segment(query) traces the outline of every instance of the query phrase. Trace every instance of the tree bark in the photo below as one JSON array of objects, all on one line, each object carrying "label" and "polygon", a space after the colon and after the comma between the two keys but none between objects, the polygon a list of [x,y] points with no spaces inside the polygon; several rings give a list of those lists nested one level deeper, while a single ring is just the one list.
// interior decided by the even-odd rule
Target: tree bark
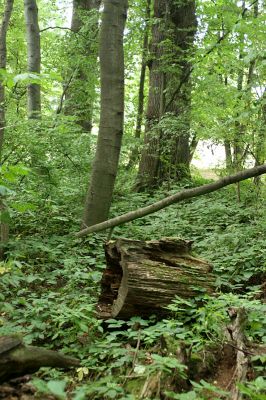
[{"label": "tree bark", "polygon": [[261,175],[266,173],[266,164],[239,172],[233,175],[227,176],[213,183],[200,186],[200,187],[184,190],[150,205],[128,213],[119,216],[82,230],[76,234],[77,237],[81,237],[93,232],[97,232],[123,224],[156,212],[172,204],[194,197],[206,194],[220,189],[226,186],[257,176]]},{"label": "tree bark", "polygon": [[[14,0],[6,0],[5,5],[2,21],[0,28],[0,69],[6,70],[6,61],[7,55],[6,40],[8,28],[13,8]],[[0,81],[0,160],[1,158],[4,138],[5,118],[5,89],[4,84]]]},{"label": "tree bark", "polygon": [[[26,27],[27,52],[28,68],[28,72],[35,74],[40,74],[41,64],[40,38],[40,34],[38,20],[38,9],[37,5],[36,0],[24,0],[24,11]],[[28,115],[30,119],[39,119],[41,116],[41,88],[40,84],[30,83],[28,86]]]},{"label": "tree bark", "polygon": [[[189,175],[190,155],[190,124],[191,90],[190,72],[191,66],[188,60],[190,51],[192,47],[196,30],[195,1],[191,0],[177,5],[173,0],[154,0],[154,16],[155,20],[152,31],[151,48],[152,60],[150,68],[150,88],[146,116],[147,122],[145,132],[144,147],[142,152],[136,186],[136,190],[150,189],[165,181],[172,179],[177,180]],[[169,117],[166,113],[171,114],[171,125],[168,129],[166,124]],[[158,123],[166,115],[163,125],[158,128]],[[177,127],[173,129],[172,124],[173,118]],[[166,39],[168,44],[163,44]],[[176,91],[176,86],[181,89]]]},{"label": "tree bark", "polygon": [[261,126],[258,135],[255,151],[255,158],[256,156],[255,162],[255,166],[262,165],[265,159],[266,149],[266,133],[265,129],[266,125],[266,88],[262,96],[262,104],[261,109],[259,112],[259,117],[261,121]]},{"label": "tree bark", "polygon": [[230,333],[229,339],[232,343],[236,350],[236,359],[235,361],[236,365],[234,374],[233,387],[231,391],[231,400],[239,400],[243,398],[238,387],[238,383],[241,383],[246,380],[247,372],[248,374],[249,358],[247,355],[246,347],[246,339],[244,333],[245,326],[247,322],[247,317],[245,308],[237,308],[231,307],[229,310],[229,314],[231,321],[230,325],[227,328]]},{"label": "tree bark", "polygon": [[55,351],[33,346],[25,346],[19,338],[11,336],[0,336],[0,384],[14,378],[20,377],[26,374],[30,374],[36,372],[42,367],[48,367],[68,369],[72,367],[77,367],[81,364],[78,359],[66,356],[63,354]]},{"label": "tree bark", "polygon": [[163,45],[162,44],[165,38],[164,25],[165,21],[164,20],[166,9],[166,0],[154,0],[153,13],[153,18],[150,49],[149,62],[149,90],[146,114],[146,122],[144,140],[144,146],[141,155],[137,180],[135,188],[139,192],[147,187],[150,188],[155,187],[158,183],[158,171],[160,151],[160,129],[158,129],[158,123],[160,120],[163,113],[164,103],[165,75],[162,68]]},{"label": "tree bark", "polygon": [[[8,28],[12,12],[14,0],[6,0],[5,5],[3,16],[0,28],[0,69],[6,70],[6,66],[7,50],[6,41]],[[2,161],[2,153],[4,140],[5,120],[5,88],[4,84],[0,81],[0,161]],[[1,195],[0,202],[1,221],[0,226],[0,259],[3,259],[4,255],[4,247],[9,237],[9,225],[2,220],[2,214],[6,208],[3,195],[2,197]]]},{"label": "tree bark", "polygon": [[[69,64],[66,81],[72,80],[69,84],[65,83],[64,106],[64,114],[77,117],[77,122],[85,132],[90,132],[92,127],[93,104],[95,96],[95,65],[97,61],[98,46],[96,40],[98,28],[98,13],[100,4],[100,0],[73,0],[73,8],[71,26],[72,36],[70,37],[69,50]],[[82,29],[82,34],[79,33]]]},{"label": "tree bark", "polygon": [[105,247],[107,267],[103,275],[101,286],[101,293],[98,304],[98,313],[101,318],[109,318],[114,317],[126,319],[136,315],[144,317],[152,315],[163,316],[171,312],[164,308],[177,296],[187,299],[195,298],[200,291],[204,291],[209,294],[213,292],[215,279],[211,272],[211,266],[205,261],[190,256],[192,242],[183,240],[179,238],[161,238],[163,239],[145,242],[137,240],[119,239],[114,242],[108,242]]},{"label": "tree bark", "polygon": [[224,142],[225,155],[226,169],[228,171],[232,171],[232,165],[233,163],[232,158],[232,154],[231,145],[230,141],[226,140]]},{"label": "tree bark", "polygon": [[102,221],[108,217],[118,166],[123,130],[124,104],[124,65],[123,42],[123,33],[126,19],[127,5],[127,0],[104,0],[104,6],[100,38],[100,59],[101,81],[101,99],[100,122],[96,153],[92,169],[91,179],[86,199],[82,222],[82,226],[89,226]]},{"label": "tree bark", "polygon": [[[149,29],[150,16],[151,6],[151,0],[147,0],[147,3],[145,17],[146,22],[144,30],[143,46],[142,51],[142,56],[140,76],[138,96],[138,104],[137,117],[135,135],[135,139],[140,139],[141,135],[141,131],[143,119],[144,105],[144,93],[145,81],[147,62],[148,49]],[[129,162],[127,167],[130,168],[135,164],[138,157],[139,151],[139,145],[135,143],[132,153],[131,153]]]},{"label": "tree bark", "polygon": [[[163,134],[163,143],[167,144],[164,148],[165,150],[161,159],[159,168],[160,174],[160,181],[171,180],[177,181],[190,176],[190,154],[191,150],[190,145],[191,97],[192,84],[189,72],[192,68],[190,59],[192,54],[194,39],[196,32],[197,22],[195,12],[196,7],[195,0],[190,0],[177,5],[175,1],[171,0],[169,3],[169,19],[170,27],[173,31],[172,38],[173,45],[172,66],[173,72],[170,71],[167,75],[167,89],[166,104],[172,99],[171,103],[165,111],[172,114],[177,126],[175,130],[171,129],[166,130]],[[182,83],[180,90],[174,95],[176,88]]]}]

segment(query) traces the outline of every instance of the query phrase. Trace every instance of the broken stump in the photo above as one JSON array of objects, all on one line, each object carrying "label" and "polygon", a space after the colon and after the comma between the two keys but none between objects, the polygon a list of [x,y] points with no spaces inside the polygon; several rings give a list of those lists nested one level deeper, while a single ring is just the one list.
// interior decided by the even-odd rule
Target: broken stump
[{"label": "broken stump", "polygon": [[214,276],[211,272],[211,265],[206,261],[196,258],[191,255],[192,242],[177,238],[163,238],[159,240],[145,241],[126,239],[122,238],[115,241],[109,241],[105,246],[106,261],[107,265],[101,281],[101,292],[98,303],[98,314],[101,319],[116,318],[127,319],[137,315],[145,317],[153,314],[163,316],[170,313],[165,307],[177,296],[188,299],[198,296],[201,291],[210,294],[214,292]]}]

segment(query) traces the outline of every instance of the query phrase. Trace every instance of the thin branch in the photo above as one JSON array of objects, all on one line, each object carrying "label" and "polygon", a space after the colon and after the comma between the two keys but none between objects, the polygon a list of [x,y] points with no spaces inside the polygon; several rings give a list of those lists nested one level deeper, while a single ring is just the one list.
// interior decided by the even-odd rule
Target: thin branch
[{"label": "thin branch", "polygon": [[59,105],[56,111],[56,113],[57,115],[61,113],[63,106],[64,97],[65,97],[67,90],[68,90],[71,83],[77,70],[77,67],[76,67],[66,84],[65,83],[63,91],[60,98],[60,100]]},{"label": "thin branch", "polygon": [[148,206],[127,213],[84,229],[77,233],[76,232],[76,237],[82,237],[93,232],[97,232],[123,224],[156,212],[172,204],[194,197],[200,196],[215,191],[232,184],[250,178],[261,175],[266,173],[266,164],[264,164],[259,166],[239,172],[235,174],[227,176],[213,183],[190,189],[183,190],[171,196],[165,198]]},{"label": "thin branch", "polygon": [[21,144],[16,144],[5,157],[3,157],[1,161],[1,165],[3,165],[9,158],[20,145]]},{"label": "thin branch", "polygon": [[255,356],[256,354],[253,352],[247,351],[249,350],[242,349],[236,346],[229,342],[226,342],[226,344],[235,349],[243,353],[251,356]]},{"label": "thin branch", "polygon": [[40,33],[44,32],[48,30],[58,29],[65,30],[70,30],[72,32],[76,33],[75,31],[68,27],[54,26],[50,26],[39,30]]}]

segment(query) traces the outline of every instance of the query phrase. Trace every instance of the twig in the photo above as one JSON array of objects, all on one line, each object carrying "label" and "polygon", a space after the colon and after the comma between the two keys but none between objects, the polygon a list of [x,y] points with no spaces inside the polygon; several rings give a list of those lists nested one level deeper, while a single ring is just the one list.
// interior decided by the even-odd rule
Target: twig
[{"label": "twig", "polygon": [[77,33],[74,30],[68,27],[54,26],[50,26],[39,30],[40,33],[44,32],[48,30],[58,29],[65,30],[70,30],[72,32]]},{"label": "twig", "polygon": [[250,352],[246,350],[240,348],[236,346],[229,342],[225,342],[225,343],[239,351],[243,352],[245,354],[253,356],[256,354],[251,352]]},{"label": "twig", "polygon": [[56,113],[57,115],[61,113],[63,106],[64,98],[66,94],[67,90],[68,90],[71,83],[77,70],[77,67],[76,67],[70,77],[66,84],[65,83],[63,91],[60,98],[60,100],[59,105],[56,111]]},{"label": "twig", "polygon": [[135,351],[134,356],[132,363],[132,367],[134,371],[134,369],[138,353],[140,347],[141,337],[141,330],[138,330],[138,336],[137,343]]}]

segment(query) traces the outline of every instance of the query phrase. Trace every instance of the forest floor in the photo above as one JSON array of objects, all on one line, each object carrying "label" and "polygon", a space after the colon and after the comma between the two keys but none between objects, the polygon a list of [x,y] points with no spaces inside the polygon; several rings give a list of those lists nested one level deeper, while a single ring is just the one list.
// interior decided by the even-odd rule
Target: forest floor
[{"label": "forest floor", "polygon": [[213,180],[215,181],[219,179],[219,176],[218,175],[214,170],[210,169],[199,169],[198,172],[202,178],[207,179]]},{"label": "forest floor", "polygon": [[[0,281],[0,335],[22,333],[25,343],[51,348],[79,358],[83,367],[67,372],[51,369],[41,370],[29,379],[0,385],[0,399],[7,400],[107,400],[111,399],[126,400],[146,399],[153,400],[192,400],[233,399],[231,392],[238,372],[237,355],[244,354],[248,361],[246,375],[240,390],[248,400],[265,400],[265,386],[263,379],[266,362],[265,334],[266,322],[265,294],[263,290],[265,280],[266,222],[263,192],[255,192],[253,185],[244,182],[241,186],[241,203],[237,197],[234,187],[174,205],[157,213],[116,228],[113,233],[113,239],[124,237],[143,240],[148,240],[179,236],[185,239],[194,241],[193,254],[209,261],[213,266],[217,288],[215,296],[203,296],[199,305],[193,298],[190,302],[177,299],[171,304],[173,315],[168,319],[158,321],[138,319],[141,331],[133,329],[136,321],[111,320],[107,326],[97,319],[94,312],[105,262],[103,247],[107,234],[92,235],[83,240],[76,240],[74,234],[79,226],[76,196],[66,207],[66,202],[41,202],[34,226],[34,213],[20,215],[20,225],[12,234],[16,238],[10,246],[10,256],[4,266]],[[156,201],[181,189],[179,187],[163,188],[153,195],[126,193],[124,182],[116,191],[111,217]],[[244,308],[247,313],[247,322],[243,330],[246,340],[244,352],[238,350],[239,344],[228,345],[224,333],[229,322],[228,311],[229,307]],[[180,364],[175,349],[184,342],[193,369],[185,369],[187,376],[182,375],[184,365]],[[161,345],[166,338],[171,338],[168,349]],[[187,388],[183,388],[179,380],[186,381]],[[191,184],[197,186],[206,182],[198,181]],[[204,361],[215,358],[208,366]]]}]

